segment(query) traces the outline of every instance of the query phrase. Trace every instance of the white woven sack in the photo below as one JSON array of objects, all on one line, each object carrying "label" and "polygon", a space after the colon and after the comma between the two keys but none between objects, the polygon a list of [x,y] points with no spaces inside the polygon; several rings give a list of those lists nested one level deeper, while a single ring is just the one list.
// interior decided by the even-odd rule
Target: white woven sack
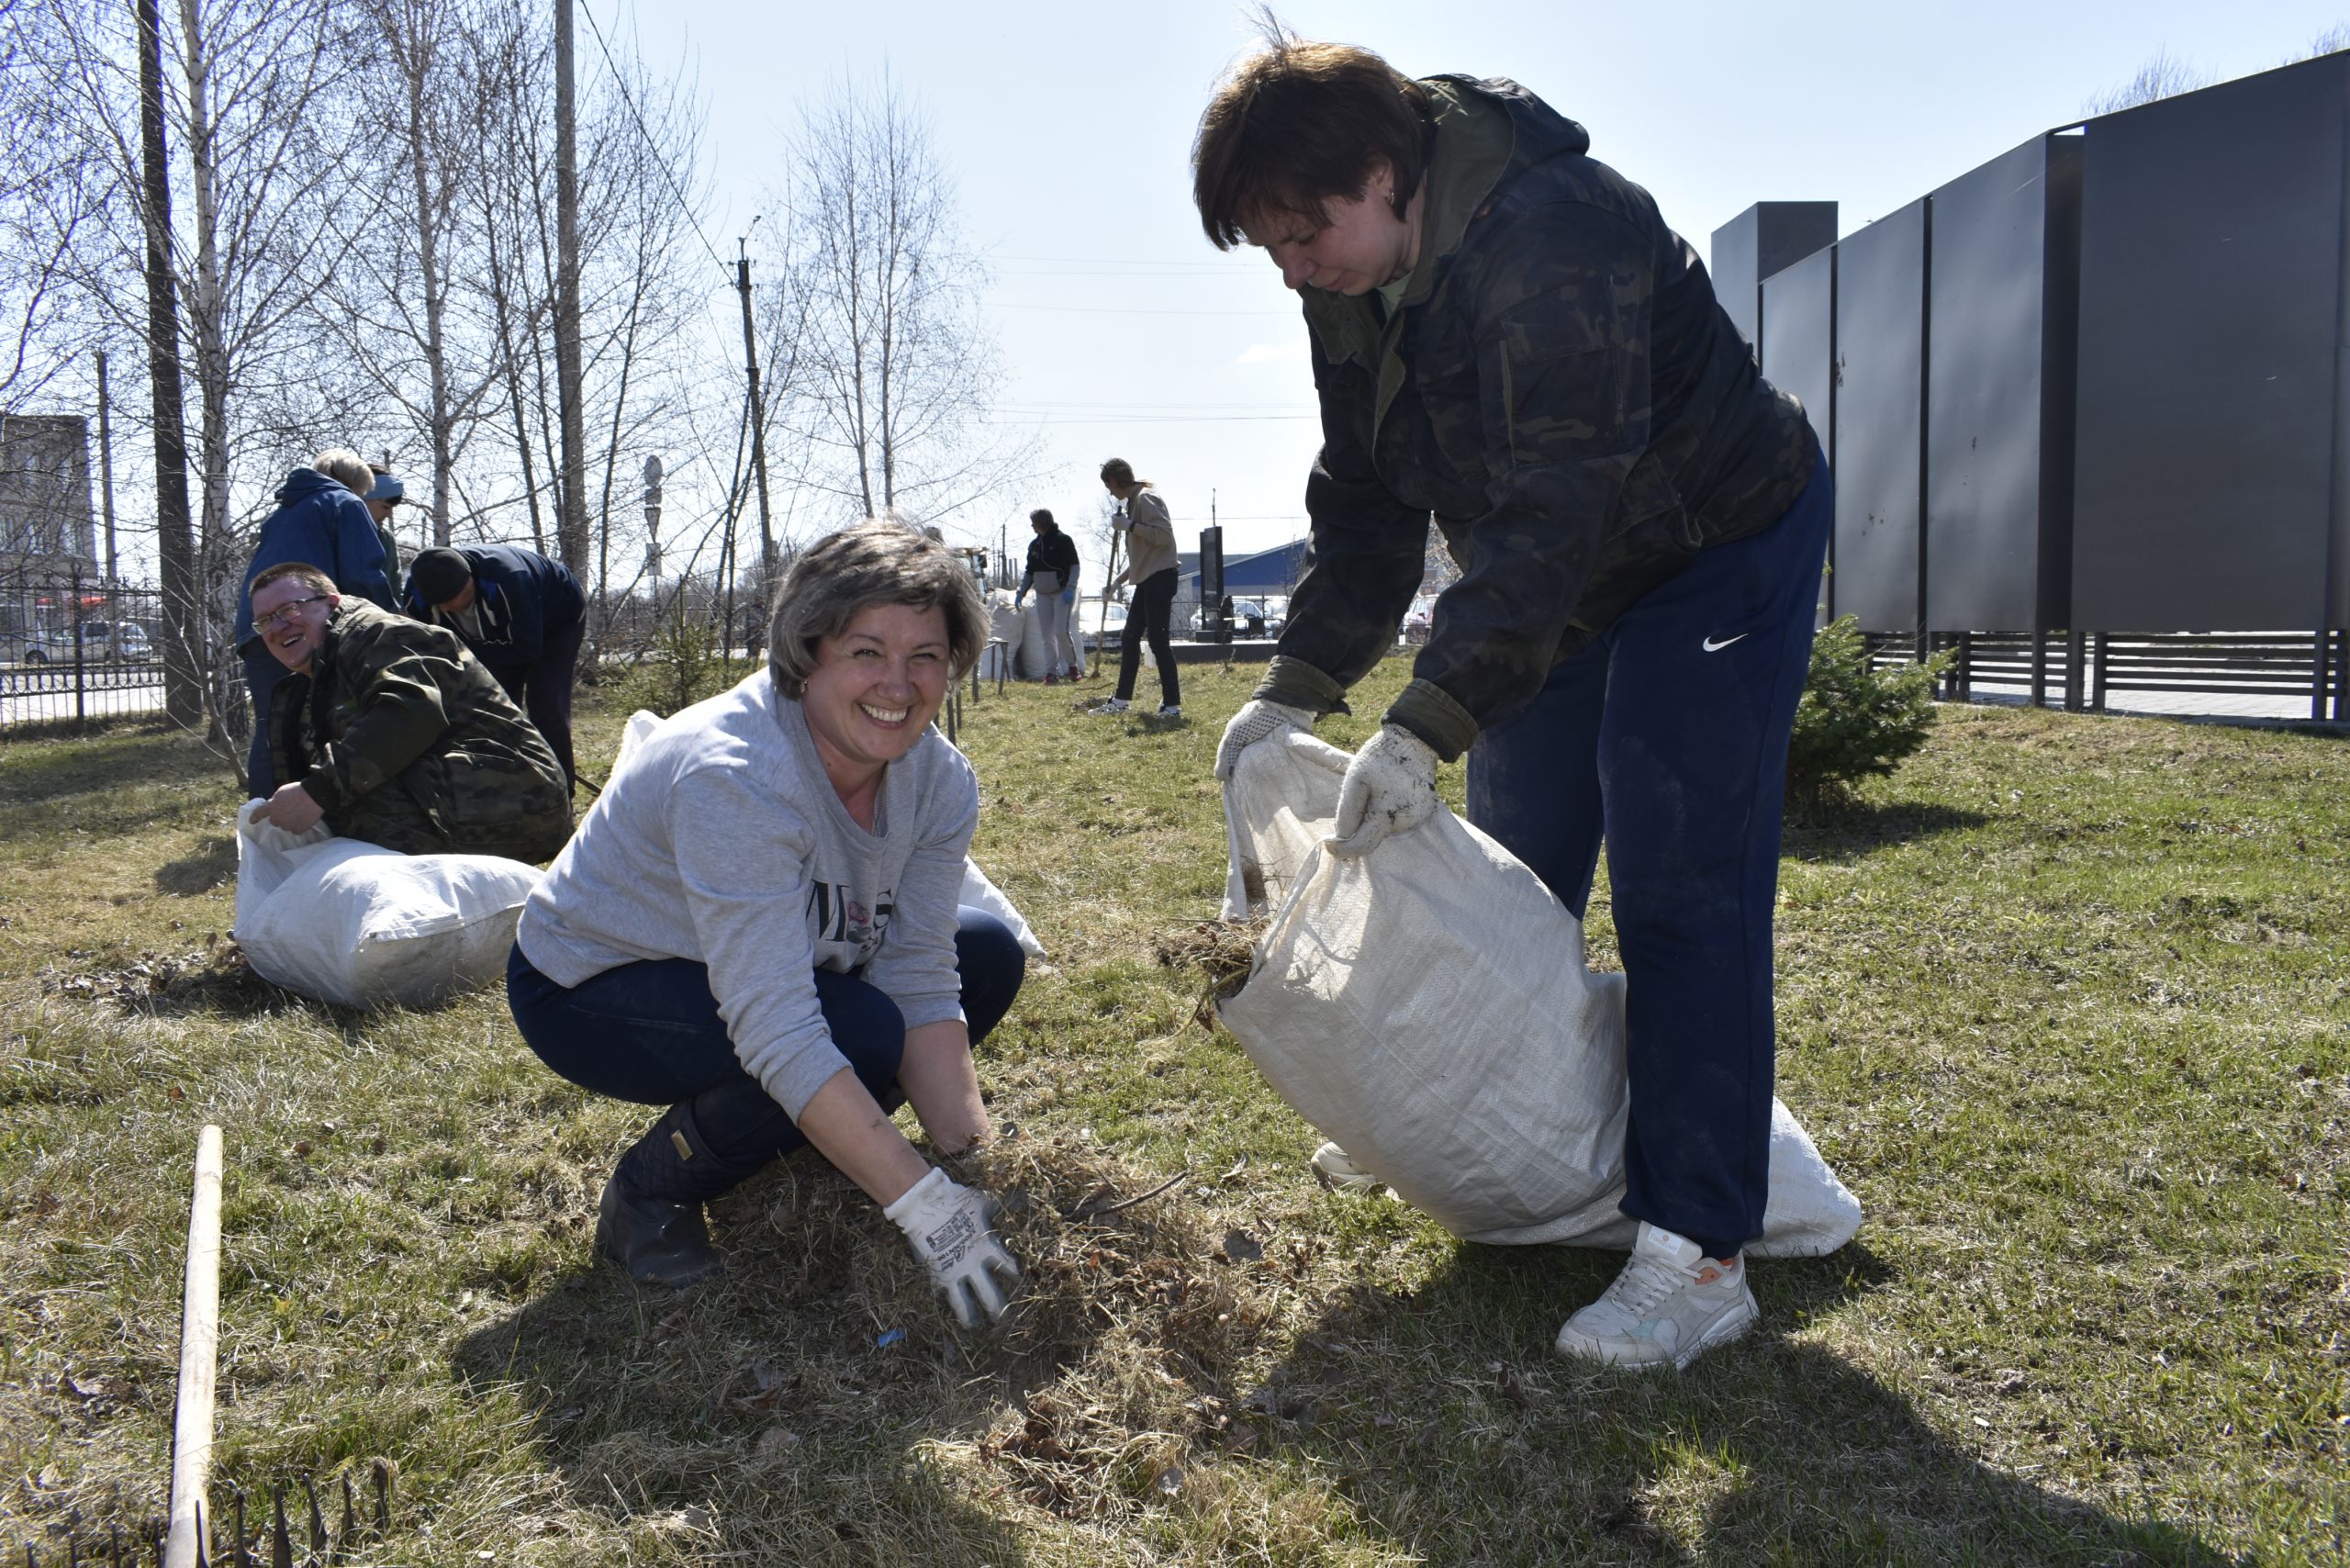
[{"label": "white woven sack", "polygon": [[[1447,811],[1354,861],[1324,852],[1348,755],[1294,730],[1247,749],[1225,792],[1231,855],[1226,913],[1272,910],[1245,987],[1218,1011],[1278,1092],[1351,1157],[1455,1234],[1478,1242],[1629,1246],[1633,1226],[1620,1213],[1626,1089],[1622,976],[1587,970],[1581,923],[1499,844]],[[1807,1255],[1833,1250],[1857,1228],[1860,1208],[1784,1106],[1774,1102],[1771,1200],[1756,1255]]]},{"label": "white woven sack", "polygon": [[989,644],[982,653],[979,667],[981,678],[990,680],[1016,676],[1014,657],[1020,636],[1023,612],[1013,609],[1010,590],[991,589],[987,595],[990,617]]},{"label": "white woven sack", "polygon": [[255,818],[264,801],[253,801],[240,814],[235,935],[256,973],[299,994],[357,1008],[386,1002],[424,1007],[502,976],[522,904],[543,873],[533,866],[498,857],[458,854],[410,856],[359,840],[331,836],[322,823],[299,836]]},{"label": "white woven sack", "polygon": [[1019,611],[1013,671],[1020,679],[1040,680],[1047,674],[1058,674],[1060,666],[1051,662],[1046,650],[1042,619],[1037,609],[1034,594]]},{"label": "white woven sack", "polygon": [[[979,909],[1002,921],[1024,950],[1032,958],[1042,959],[1046,956],[1046,949],[1013,903],[991,881],[975,861],[967,857],[963,881],[957,902]],[[610,777],[616,779],[635,751],[662,721],[649,710],[633,712],[625,725]]]}]

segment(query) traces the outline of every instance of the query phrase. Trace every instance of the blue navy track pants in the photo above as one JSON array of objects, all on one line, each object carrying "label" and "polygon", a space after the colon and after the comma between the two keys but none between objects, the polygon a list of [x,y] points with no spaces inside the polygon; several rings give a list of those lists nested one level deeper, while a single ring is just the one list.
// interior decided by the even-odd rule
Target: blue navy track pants
[{"label": "blue navy track pants", "polygon": [[[509,958],[509,1003],[524,1041],[556,1073],[593,1092],[656,1106],[691,1101],[700,1130],[719,1161],[745,1176],[777,1156],[792,1154],[808,1142],[784,1110],[741,1065],[709,985],[707,966],[684,958],[649,959],[621,965],[566,989],[535,969],[517,943]],[[896,1081],[907,1030],[896,1003],[878,989],[854,975],[814,970],[817,1001],[834,1045],[885,1111],[905,1103]],[[970,1041],[976,1047],[1010,1009],[1024,976],[1025,956],[1008,926],[989,913],[964,905],[956,939],[962,1005]]]},{"label": "blue navy track pants", "polygon": [[1603,840],[1608,856],[1613,915],[1627,980],[1629,1087],[1625,1213],[1698,1242],[1709,1257],[1728,1257],[1763,1228],[1774,1061],[1773,922],[1789,734],[1806,678],[1834,498],[1825,459],[1786,515],[1762,533],[1701,551],[1685,569],[1649,592],[1587,645],[1557,666],[1529,710],[1482,735],[1468,754],[1468,815],[1528,865],[1580,919],[1586,907]]}]

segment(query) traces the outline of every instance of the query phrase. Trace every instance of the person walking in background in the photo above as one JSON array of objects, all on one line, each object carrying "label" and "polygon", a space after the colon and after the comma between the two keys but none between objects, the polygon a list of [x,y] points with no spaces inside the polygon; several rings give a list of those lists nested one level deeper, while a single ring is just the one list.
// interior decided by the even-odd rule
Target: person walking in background
[{"label": "person walking in background", "polygon": [[1095,707],[1094,712],[1118,713],[1129,710],[1138,674],[1141,639],[1147,636],[1158,667],[1162,700],[1157,717],[1168,720],[1181,719],[1180,687],[1169,625],[1179,576],[1179,557],[1169,511],[1149,481],[1137,479],[1126,460],[1113,457],[1103,464],[1099,474],[1106,490],[1122,504],[1113,519],[1113,528],[1125,534],[1127,561],[1112,586],[1133,585],[1134,589],[1120,653],[1119,678],[1115,694]]},{"label": "person walking in background", "polygon": [[373,481],[363,497],[385,550],[386,580],[396,585],[400,581],[401,563],[393,519],[395,509],[404,502],[404,485],[382,465],[370,465]]},{"label": "person walking in background", "polygon": [[303,562],[326,573],[341,595],[364,599],[389,611],[396,602],[383,540],[363,496],[375,484],[373,469],[356,452],[333,448],[319,454],[309,467],[294,469],[276,494],[277,508],[262,526],[240,597],[232,640],[241,657],[251,700],[252,732],[247,768],[247,792],[254,798],[268,797],[277,785],[269,722],[272,697],[285,667],[269,653],[255,630],[251,601],[253,581],[273,566]]},{"label": "person walking in background", "polygon": [[1305,487],[1313,553],[1265,680],[1226,727],[1215,771],[1229,779],[1244,748],[1342,708],[1343,694],[1388,652],[1420,582],[1431,513],[1464,574],[1443,592],[1413,676],[1343,776],[1331,853],[1360,857],[1436,812],[1438,764],[1468,754],[1468,813],[1583,917],[1604,840],[1625,977],[1629,1095],[1623,1212],[1639,1222],[1633,1255],[1608,1291],[1566,1320],[1556,1348],[1600,1362],[1679,1367],[1756,1321],[1741,1249],[1763,1230],[1774,1063],[1772,922],[1789,735],[1805,679],[1833,500],[1827,464],[1801,406],[1764,380],[1691,248],[1667,227],[1648,193],[1587,155],[1588,134],[1513,81],[1406,77],[1371,51],[1276,33],[1211,99],[1194,146],[1194,202],[1213,244],[1259,246],[1303,298],[1324,439]]},{"label": "person walking in background", "polygon": [[565,566],[520,546],[487,544],[421,551],[410,567],[404,603],[409,615],[454,630],[544,735],[570,782],[576,784],[572,735],[572,704],[577,661],[585,630],[585,594]]},{"label": "person walking in background", "polygon": [[1069,628],[1080,558],[1074,540],[1059,529],[1049,509],[1038,509],[1029,513],[1034,535],[1028,548],[1025,569],[1013,600],[1016,610],[1031,589],[1037,595],[1037,614],[1041,630],[1046,684],[1055,684],[1064,670],[1072,682],[1083,674]]}]

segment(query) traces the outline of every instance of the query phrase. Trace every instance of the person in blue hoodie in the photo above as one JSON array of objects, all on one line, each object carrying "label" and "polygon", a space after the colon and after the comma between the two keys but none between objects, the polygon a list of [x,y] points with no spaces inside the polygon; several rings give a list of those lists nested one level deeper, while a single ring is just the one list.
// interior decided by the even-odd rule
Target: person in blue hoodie
[{"label": "person in blue hoodie", "polygon": [[572,695],[585,625],[585,597],[576,578],[564,565],[519,545],[483,544],[424,550],[411,562],[404,606],[411,616],[455,631],[543,734],[572,784],[576,782],[571,731]]},{"label": "person in blue hoodie", "polygon": [[249,796],[269,798],[276,786],[268,721],[272,694],[285,671],[255,633],[251,607],[252,582],[270,566],[306,562],[328,573],[341,594],[367,599],[388,610],[397,609],[383,543],[363,497],[375,481],[369,464],[354,451],[333,449],[319,454],[310,466],[294,469],[276,494],[277,509],[263,524],[239,599],[233,643],[242,659],[254,717],[247,778]]}]

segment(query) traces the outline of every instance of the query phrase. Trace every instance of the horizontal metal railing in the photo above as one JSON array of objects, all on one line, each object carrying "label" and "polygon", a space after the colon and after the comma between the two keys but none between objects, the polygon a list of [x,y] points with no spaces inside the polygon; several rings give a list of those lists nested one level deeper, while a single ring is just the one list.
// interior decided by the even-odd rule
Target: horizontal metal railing
[{"label": "horizontal metal railing", "polygon": [[2350,631],[2235,633],[1865,633],[1874,661],[1898,664],[1946,650],[1954,655],[1942,678],[1941,694],[1949,700],[1971,700],[1979,689],[2009,688],[2029,701],[2094,712],[2106,712],[2114,695],[2126,693],[2258,698],[2308,704],[2308,718],[2321,722],[2350,720]]}]

